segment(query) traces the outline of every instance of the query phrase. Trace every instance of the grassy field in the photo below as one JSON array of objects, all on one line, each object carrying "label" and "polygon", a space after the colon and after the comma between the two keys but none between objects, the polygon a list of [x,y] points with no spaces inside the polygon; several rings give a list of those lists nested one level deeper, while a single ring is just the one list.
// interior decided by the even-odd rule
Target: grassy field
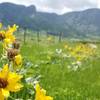
[{"label": "grassy field", "polygon": [[[29,38],[25,44],[22,41],[21,48],[21,53],[23,57],[24,65],[22,66],[26,66],[29,67],[28,74],[27,78],[28,77],[33,75],[33,78],[39,80],[40,85],[45,89],[47,90],[47,94],[48,94],[54,98],[54,100],[100,100],[100,44],[95,44],[97,47],[94,55],[93,55],[86,59],[82,60],[82,62],[81,66],[77,67],[78,68],[74,70],[68,68],[73,62],[74,61],[65,56],[68,54],[68,51],[65,47],[64,49],[65,44],[67,44],[72,47],[78,46],[80,43],[71,42],[65,41],[60,42],[56,42],[49,40],[43,40],[39,42],[33,39],[31,41]],[[1,47],[0,49],[0,53],[2,51]],[[11,99],[9,100],[14,100],[12,99]],[[28,100],[26,99],[25,99],[23,100]]]},{"label": "grassy field", "polygon": [[[56,55],[55,53],[57,49],[62,50],[62,53],[66,54],[67,53],[67,49],[64,48],[64,44],[66,44],[66,42],[57,43],[49,42],[45,40],[38,42],[33,41],[22,44],[21,49],[21,54],[22,54],[24,58],[24,63],[25,61],[27,65],[28,63],[30,68],[31,65],[31,69],[29,69],[28,74],[29,75],[33,75],[34,78],[39,78],[39,79],[41,86],[47,90],[47,94],[48,94],[53,97],[54,97],[54,100],[100,100],[100,44],[97,44],[97,47],[95,55],[84,61],[82,63],[81,67],[77,68],[77,70],[69,70],[68,67],[71,62],[69,59],[65,58],[64,58],[60,55]],[[78,43],[68,42],[67,43],[72,46],[78,45]]]}]

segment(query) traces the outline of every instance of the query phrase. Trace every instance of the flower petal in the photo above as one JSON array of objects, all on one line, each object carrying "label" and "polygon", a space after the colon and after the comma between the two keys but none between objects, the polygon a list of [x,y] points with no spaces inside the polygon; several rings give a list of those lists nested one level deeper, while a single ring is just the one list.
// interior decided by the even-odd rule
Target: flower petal
[{"label": "flower petal", "polygon": [[10,94],[8,90],[4,89],[2,89],[2,92],[3,96],[7,98],[7,96],[8,98]]},{"label": "flower petal", "polygon": [[0,100],[4,100],[4,96],[2,94],[2,90],[0,88]]},{"label": "flower petal", "polygon": [[4,64],[2,71],[0,73],[0,78],[2,78],[6,79],[8,75],[9,72],[8,65],[7,63],[5,66]]},{"label": "flower petal", "polygon": [[8,80],[9,85],[11,83],[15,83],[19,81],[20,81],[20,79],[24,76],[20,75],[16,74],[18,73],[9,72],[7,82]]},{"label": "flower petal", "polygon": [[24,86],[23,85],[19,83],[15,83],[15,85],[13,82],[11,85],[10,83],[7,87],[8,90],[12,92],[16,92],[21,90],[20,89]]}]

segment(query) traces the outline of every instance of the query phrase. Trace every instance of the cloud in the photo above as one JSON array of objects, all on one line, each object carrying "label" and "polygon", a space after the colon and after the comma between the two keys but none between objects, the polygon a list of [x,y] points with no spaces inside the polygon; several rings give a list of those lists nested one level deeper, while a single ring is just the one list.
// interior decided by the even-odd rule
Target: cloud
[{"label": "cloud", "polygon": [[13,2],[14,3],[28,5],[26,6],[34,4],[37,8],[38,10],[42,11],[46,11],[60,13],[60,14],[63,13],[71,11],[72,11],[76,10],[74,11],[81,10],[89,8],[96,8],[100,7],[100,0],[0,0],[0,2]]}]

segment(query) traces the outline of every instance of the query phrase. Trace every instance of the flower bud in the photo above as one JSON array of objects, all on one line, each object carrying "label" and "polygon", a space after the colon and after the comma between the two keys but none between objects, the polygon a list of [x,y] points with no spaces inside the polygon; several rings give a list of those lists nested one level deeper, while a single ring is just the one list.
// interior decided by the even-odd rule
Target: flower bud
[{"label": "flower bud", "polygon": [[8,49],[7,54],[7,58],[8,56],[9,61],[13,61],[16,55],[18,55],[18,52],[20,52],[16,49]]},{"label": "flower bud", "polygon": [[15,49],[19,49],[20,45],[20,42],[16,40],[13,42],[13,48]]}]

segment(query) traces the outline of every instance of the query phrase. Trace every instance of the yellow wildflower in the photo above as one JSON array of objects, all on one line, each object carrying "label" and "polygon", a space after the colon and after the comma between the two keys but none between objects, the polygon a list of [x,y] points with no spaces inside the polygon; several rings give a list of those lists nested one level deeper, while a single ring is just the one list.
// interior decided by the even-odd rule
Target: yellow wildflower
[{"label": "yellow wildflower", "polygon": [[8,33],[12,33],[16,31],[18,27],[15,23],[12,27],[10,26],[8,26],[8,32],[7,30]]},{"label": "yellow wildflower", "polygon": [[68,47],[67,43],[66,45],[65,43],[64,48],[67,49]]},{"label": "yellow wildflower", "polygon": [[5,35],[5,39],[9,39],[12,44],[15,40],[16,39],[14,35],[13,36],[13,31],[14,33],[17,29],[17,26],[14,24],[12,27],[8,26],[8,29],[4,35]]},{"label": "yellow wildflower", "polygon": [[16,54],[14,61],[16,65],[20,65],[22,62],[22,57],[19,53],[17,56]]},{"label": "yellow wildflower", "polygon": [[46,90],[42,89],[41,88],[39,84],[36,84],[36,93],[35,100],[53,100],[53,98],[49,96],[46,96]]},{"label": "yellow wildflower", "polygon": [[4,43],[8,44],[12,43],[11,42],[9,38],[5,38],[4,41]]},{"label": "yellow wildflower", "polygon": [[22,76],[17,74],[18,73],[11,72],[8,67],[7,63],[3,68],[1,72],[0,73],[0,100],[5,100],[3,99],[9,97],[11,91],[12,92],[16,92],[19,91],[23,86],[18,82],[21,80]]},{"label": "yellow wildflower", "polygon": [[52,40],[52,37],[48,37],[47,40],[50,41]]},{"label": "yellow wildflower", "polygon": [[7,49],[12,42],[11,42],[9,38],[5,38],[3,44],[3,48]]},{"label": "yellow wildflower", "polygon": [[5,34],[5,38],[10,39],[11,42],[14,42],[16,38],[15,37],[12,33],[10,33],[6,32]]}]

